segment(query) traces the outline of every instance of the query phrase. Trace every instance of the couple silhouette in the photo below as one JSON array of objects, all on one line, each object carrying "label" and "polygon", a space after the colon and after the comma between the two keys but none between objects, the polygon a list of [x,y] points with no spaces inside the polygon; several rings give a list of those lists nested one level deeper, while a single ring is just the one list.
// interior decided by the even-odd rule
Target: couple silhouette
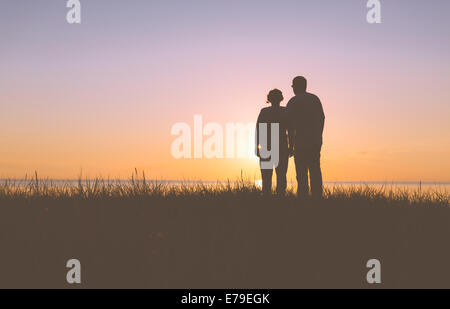
[{"label": "couple silhouette", "polygon": [[307,81],[303,76],[298,76],[293,79],[292,86],[295,96],[291,98],[285,107],[280,105],[284,98],[282,92],[277,89],[271,90],[267,96],[267,101],[271,106],[262,109],[258,117],[256,129],[257,133],[257,155],[260,159],[263,193],[268,194],[272,193],[272,181],[273,169],[262,168],[261,164],[265,159],[261,158],[259,151],[260,145],[260,138],[259,125],[264,123],[268,125],[267,143],[270,149],[270,124],[278,123],[279,127],[279,159],[278,164],[275,168],[277,181],[276,193],[280,195],[285,195],[287,184],[286,174],[288,167],[289,157],[294,156],[297,181],[297,196],[302,197],[307,197],[311,187],[311,193],[314,198],[321,198],[323,193],[322,176],[320,162],[323,130],[325,117],[320,99],[315,95],[307,92]]}]

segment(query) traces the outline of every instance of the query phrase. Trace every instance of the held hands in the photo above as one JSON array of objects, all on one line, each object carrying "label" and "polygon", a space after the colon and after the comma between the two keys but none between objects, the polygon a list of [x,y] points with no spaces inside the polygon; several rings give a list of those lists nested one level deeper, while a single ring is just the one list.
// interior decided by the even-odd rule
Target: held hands
[{"label": "held hands", "polygon": [[262,158],[260,156],[260,153],[261,145],[259,144],[256,146],[255,153],[258,158]]}]

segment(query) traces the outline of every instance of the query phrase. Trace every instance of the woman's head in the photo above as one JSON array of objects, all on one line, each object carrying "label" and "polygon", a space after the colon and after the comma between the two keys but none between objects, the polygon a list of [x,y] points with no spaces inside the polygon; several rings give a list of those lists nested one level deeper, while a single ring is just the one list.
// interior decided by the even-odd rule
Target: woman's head
[{"label": "woman's head", "polygon": [[273,105],[280,105],[280,102],[284,99],[283,95],[281,91],[277,89],[274,89],[270,91],[267,96],[267,103],[271,103]]}]

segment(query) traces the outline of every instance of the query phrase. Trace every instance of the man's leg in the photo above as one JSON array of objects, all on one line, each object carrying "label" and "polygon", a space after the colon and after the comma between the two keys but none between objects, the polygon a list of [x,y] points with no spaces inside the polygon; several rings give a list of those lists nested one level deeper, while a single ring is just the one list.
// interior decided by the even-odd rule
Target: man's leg
[{"label": "man's leg", "polygon": [[311,160],[309,166],[310,174],[311,192],[313,197],[316,198],[321,198],[323,194],[323,185],[321,168],[320,161],[320,147],[319,150],[314,150],[311,154]]},{"label": "man's leg", "polygon": [[296,154],[294,158],[295,162],[297,181],[298,185],[297,190],[297,195],[300,197],[307,197],[309,193],[308,177],[308,173],[306,161],[303,153],[298,153],[300,154]]},{"label": "man's leg", "polygon": [[280,154],[280,161],[277,168],[276,167],[277,186],[276,191],[277,189],[277,194],[282,195],[286,193],[287,182],[286,175],[288,167],[288,164],[289,156],[286,152],[286,154]]}]

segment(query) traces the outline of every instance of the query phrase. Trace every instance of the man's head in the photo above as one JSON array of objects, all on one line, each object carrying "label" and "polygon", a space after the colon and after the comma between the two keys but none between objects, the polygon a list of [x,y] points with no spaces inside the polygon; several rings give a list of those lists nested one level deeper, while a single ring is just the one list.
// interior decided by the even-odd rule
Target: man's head
[{"label": "man's head", "polygon": [[284,98],[281,91],[277,89],[272,89],[267,96],[267,102],[272,104],[274,106],[280,105],[280,103]]},{"label": "man's head", "polygon": [[295,95],[298,95],[302,93],[306,92],[307,86],[307,80],[302,76],[298,76],[294,78],[292,84],[293,90]]}]

